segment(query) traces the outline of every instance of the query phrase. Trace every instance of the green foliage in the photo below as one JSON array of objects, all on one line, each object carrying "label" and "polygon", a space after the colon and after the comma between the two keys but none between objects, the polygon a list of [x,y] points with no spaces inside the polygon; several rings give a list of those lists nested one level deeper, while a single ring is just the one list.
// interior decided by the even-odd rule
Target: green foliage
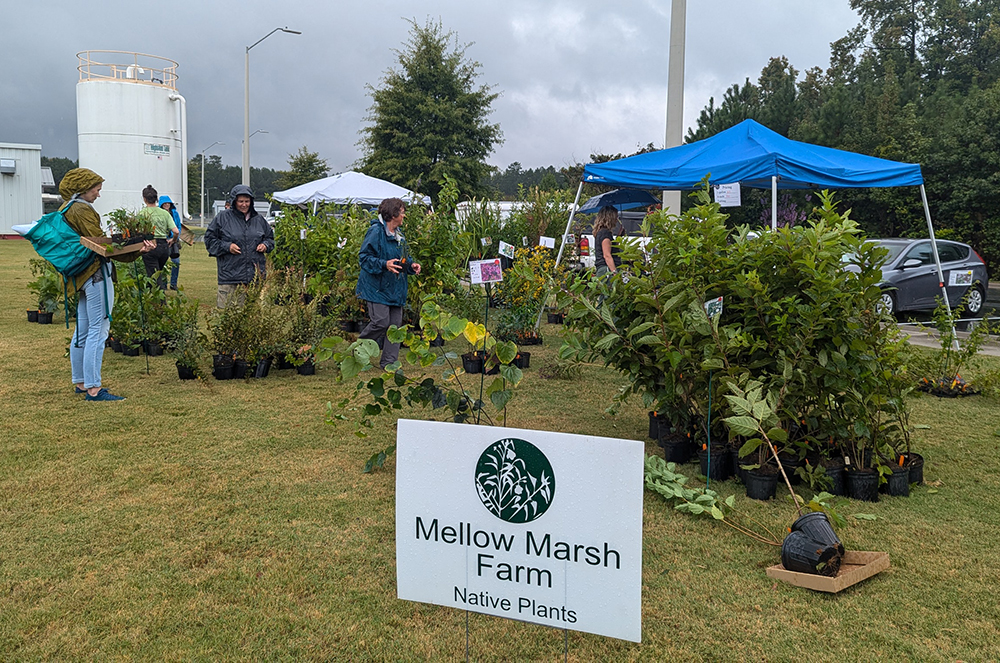
[{"label": "green foliage", "polygon": [[[402,360],[390,365],[378,375],[358,381],[353,395],[337,404],[341,410],[352,406],[359,414],[355,434],[365,438],[375,417],[405,407],[430,410],[430,417],[459,423],[485,420],[492,425],[493,417],[507,407],[523,377],[522,371],[511,363],[517,355],[517,345],[498,341],[480,324],[452,315],[430,297],[422,305],[418,332],[392,326],[388,331],[388,341],[406,345]],[[369,370],[377,368],[381,351],[372,339],[361,339],[342,347],[345,341],[337,336],[322,340],[317,360],[333,359],[339,370],[338,380],[350,382]],[[463,336],[473,347],[482,347],[487,353],[487,367],[498,366],[499,372],[482,391],[487,400],[483,400],[463,383],[464,372],[457,353],[430,347],[430,341],[440,337],[449,342]],[[364,471],[369,472],[380,467],[393,447],[375,453],[365,466]],[[333,423],[346,419],[330,402],[327,408],[327,421]]]},{"label": "green foliage", "polygon": [[275,183],[279,190],[287,189],[327,177],[329,173],[329,167],[326,160],[320,158],[319,153],[310,151],[304,145],[294,154],[290,154],[288,160],[289,170],[282,173]]},{"label": "green foliage", "polygon": [[476,87],[480,64],[465,57],[468,46],[458,46],[456,33],[444,30],[441,24],[428,21],[423,27],[411,21],[410,37],[403,50],[396,51],[399,68],[387,70],[378,88],[368,87],[373,101],[360,144],[364,153],[359,165],[363,172],[430,195],[436,200],[445,175],[453,177],[461,192],[473,195],[481,190],[481,183],[492,168],[484,161],[501,139],[500,125],[488,123],[492,102],[499,96],[487,86]]},{"label": "green foliage", "polygon": [[[53,313],[57,311],[65,295],[63,278],[51,263],[41,258],[34,258],[29,260],[31,272],[35,278],[28,284],[28,288],[37,303],[38,310]],[[78,297],[74,294],[71,311],[76,312],[76,302]]]},{"label": "green foliage", "polygon": [[[559,356],[564,359],[601,359],[630,380],[619,396],[640,395],[645,405],[663,414],[674,428],[707,438],[708,405],[713,404],[711,439],[733,438],[745,455],[760,449],[760,463],[771,457],[760,444],[769,437],[784,451],[800,456],[809,450],[829,454],[828,438],[861,457],[861,450],[885,443],[907,445],[905,395],[909,388],[903,375],[903,342],[894,325],[883,325],[877,307],[884,251],[865,241],[854,221],[836,212],[836,203],[825,192],[811,222],[751,240],[745,228],[729,230],[717,205],[709,203],[707,190],[693,194],[700,204],[678,217],[657,214],[647,217],[643,231],[650,237],[646,251],[623,246],[624,268],[610,278],[596,280],[585,275],[570,279],[558,296],[570,330]],[[750,403],[742,413],[726,397],[737,387],[748,389]],[[704,302],[723,296],[723,314],[709,319]],[[757,392],[746,387],[749,379],[760,385]],[[853,268],[845,269],[845,255]]]},{"label": "green foliage", "polygon": [[152,235],[154,232],[154,226],[152,220],[147,217],[138,215],[135,211],[123,208],[119,208],[112,211],[107,215],[111,223],[111,233],[121,234],[126,238],[135,238]]},{"label": "green foliage", "polygon": [[917,371],[924,373],[915,375],[920,390],[943,396],[958,396],[979,393],[974,386],[961,377],[961,373],[968,368],[976,369],[981,362],[979,352],[991,333],[995,333],[995,327],[985,315],[982,320],[969,325],[969,334],[964,338],[959,338],[955,321],[961,318],[967,306],[968,292],[965,297],[950,313],[941,299],[933,314],[933,319],[940,343],[940,349],[934,352],[930,361],[923,364]]}]

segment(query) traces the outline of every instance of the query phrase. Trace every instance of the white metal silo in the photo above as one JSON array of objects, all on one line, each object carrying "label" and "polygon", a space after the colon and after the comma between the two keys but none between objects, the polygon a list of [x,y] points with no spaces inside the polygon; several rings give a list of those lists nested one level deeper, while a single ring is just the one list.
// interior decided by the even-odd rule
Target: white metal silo
[{"label": "white metal silo", "polygon": [[178,63],[162,57],[123,51],[85,51],[78,54],[80,76],[76,91],[80,166],[93,170],[105,179],[100,197],[94,205],[102,216],[117,208],[139,209],[143,204],[140,191],[150,183],[162,195],[169,195],[187,219],[187,157],[186,102],[176,89]]}]

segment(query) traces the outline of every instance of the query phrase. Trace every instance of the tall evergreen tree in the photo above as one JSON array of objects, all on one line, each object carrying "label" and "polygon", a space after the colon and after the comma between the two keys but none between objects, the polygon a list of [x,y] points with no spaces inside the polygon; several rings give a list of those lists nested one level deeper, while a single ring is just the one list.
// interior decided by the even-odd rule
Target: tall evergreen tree
[{"label": "tall evergreen tree", "polygon": [[329,176],[329,167],[327,161],[321,158],[317,152],[311,152],[303,145],[296,154],[290,154],[288,160],[289,170],[282,172],[275,183],[277,190],[284,190]]},{"label": "tall evergreen tree", "polygon": [[410,37],[403,50],[396,51],[399,68],[388,70],[378,88],[368,87],[373,100],[360,143],[363,153],[358,166],[365,173],[432,196],[436,200],[444,175],[454,177],[462,194],[479,194],[484,192],[482,183],[492,170],[485,160],[502,139],[499,124],[489,124],[492,103],[497,97],[490,86],[477,86],[476,82],[481,64],[466,58],[466,50],[471,45],[459,46],[455,33],[444,30],[440,23],[428,22],[422,27],[411,21]]}]

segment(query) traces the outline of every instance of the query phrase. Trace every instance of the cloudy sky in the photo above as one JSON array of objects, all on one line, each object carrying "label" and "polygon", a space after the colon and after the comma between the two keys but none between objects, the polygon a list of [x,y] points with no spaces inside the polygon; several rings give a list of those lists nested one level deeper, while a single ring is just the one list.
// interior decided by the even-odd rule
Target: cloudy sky
[{"label": "cloudy sky", "polygon": [[[334,173],[347,169],[359,156],[357,142],[370,102],[365,85],[377,86],[409,33],[408,19],[440,21],[464,43],[472,43],[466,53],[482,64],[480,80],[502,94],[494,104],[493,121],[500,123],[505,139],[489,160],[502,168],[515,160],[528,167],[586,162],[591,153],[629,152],[649,142],[663,145],[670,0],[566,1],[386,0],[245,0],[241,2],[186,0],[153,3],[113,0],[85,5],[65,0],[23,2],[0,0],[0,142],[41,143],[44,155],[77,157],[75,86],[78,80],[76,52],[87,50],[134,50],[178,61],[178,89],[188,104],[189,152],[192,156],[217,140],[226,144],[212,149],[228,164],[239,165],[242,140],[245,48],[279,25],[302,31],[302,36],[276,33],[251,51],[251,130],[267,130],[252,139],[253,165],[286,168],[288,155],[304,144],[328,160]],[[748,77],[755,81],[769,57],[785,55],[798,70],[828,65],[829,46],[858,22],[847,0],[696,0],[688,2],[685,104],[685,125],[691,126],[711,95],[719,100],[727,87]]]}]

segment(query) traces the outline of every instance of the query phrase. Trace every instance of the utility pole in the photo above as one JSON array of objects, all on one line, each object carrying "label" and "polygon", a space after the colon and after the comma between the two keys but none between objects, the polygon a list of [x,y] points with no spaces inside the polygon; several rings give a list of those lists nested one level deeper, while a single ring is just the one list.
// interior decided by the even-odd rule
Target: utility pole
[{"label": "utility pole", "polygon": [[[684,70],[685,66],[686,14],[686,0],[672,0],[670,27],[665,144],[666,149],[683,145]],[[663,191],[663,210],[672,214],[681,214],[681,191]]]}]

